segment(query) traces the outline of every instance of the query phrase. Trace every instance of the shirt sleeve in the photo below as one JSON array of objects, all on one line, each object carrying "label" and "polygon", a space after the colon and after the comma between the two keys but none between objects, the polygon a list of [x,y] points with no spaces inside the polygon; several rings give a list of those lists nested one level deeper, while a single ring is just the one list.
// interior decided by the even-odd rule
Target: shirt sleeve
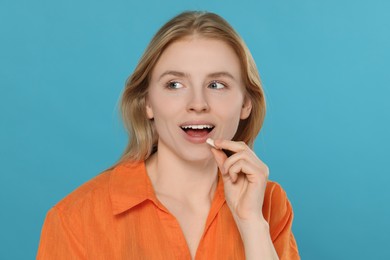
[{"label": "shirt sleeve", "polygon": [[265,217],[268,221],[270,229],[270,235],[276,251],[278,255],[280,260],[299,260],[300,258],[296,242],[294,236],[292,232],[293,212],[291,204],[287,197],[285,192],[280,185],[276,183],[271,183],[273,184],[267,186],[268,191],[264,201],[264,207],[263,213],[265,213]]},{"label": "shirt sleeve", "polygon": [[85,259],[85,251],[80,240],[82,227],[72,218],[72,222],[69,217],[64,216],[60,210],[55,207],[48,212],[42,230],[37,256],[37,260],[54,259]]}]

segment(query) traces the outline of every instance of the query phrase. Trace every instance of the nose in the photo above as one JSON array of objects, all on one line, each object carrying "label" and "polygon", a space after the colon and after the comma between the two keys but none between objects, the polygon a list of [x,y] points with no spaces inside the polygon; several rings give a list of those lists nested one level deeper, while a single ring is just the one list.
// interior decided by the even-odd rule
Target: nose
[{"label": "nose", "polygon": [[199,113],[200,112],[205,112],[209,110],[209,104],[208,104],[204,89],[193,89],[193,91],[191,91],[187,107],[187,110]]}]

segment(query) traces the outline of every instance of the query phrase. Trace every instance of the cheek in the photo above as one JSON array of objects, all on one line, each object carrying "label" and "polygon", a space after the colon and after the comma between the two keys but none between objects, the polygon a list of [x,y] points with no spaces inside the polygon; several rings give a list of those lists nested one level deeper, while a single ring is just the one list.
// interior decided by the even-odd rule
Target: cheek
[{"label": "cheek", "polygon": [[223,104],[225,105],[219,104],[217,111],[218,109],[218,114],[221,121],[221,131],[224,138],[231,140],[234,136],[237,130],[240,120],[242,105],[243,104],[236,99],[227,105]]},{"label": "cheek", "polygon": [[172,102],[176,100],[175,99],[167,97],[167,96],[157,92],[158,93],[153,93],[150,95],[149,102],[150,112],[151,110],[155,118],[171,116],[169,115],[175,110],[177,106],[177,102]]},{"label": "cheek", "polygon": [[219,100],[217,100],[214,104],[214,108],[218,110],[220,114],[231,119],[235,119],[239,120],[243,106],[243,97],[239,94],[234,95],[230,95],[229,97],[225,97]]},{"label": "cheek", "polygon": [[176,122],[177,115],[182,111],[182,104],[179,102],[177,102],[177,97],[175,100],[171,99],[167,99],[163,94],[158,97],[153,99],[150,99],[151,109],[153,112],[153,117],[155,128],[158,132],[163,131]]}]

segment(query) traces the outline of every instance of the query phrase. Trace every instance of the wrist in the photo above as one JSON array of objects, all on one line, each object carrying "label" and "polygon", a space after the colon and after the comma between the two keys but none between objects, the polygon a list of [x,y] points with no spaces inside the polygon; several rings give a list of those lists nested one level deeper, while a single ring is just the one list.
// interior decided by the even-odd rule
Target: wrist
[{"label": "wrist", "polygon": [[254,226],[252,225],[259,226],[268,225],[268,223],[265,219],[262,214],[255,214],[247,215],[244,217],[239,216],[235,214],[233,214],[233,218],[234,218],[236,224],[240,226],[246,227],[247,226]]},{"label": "wrist", "polygon": [[236,224],[241,235],[243,239],[253,233],[258,234],[269,234],[269,225],[267,221],[261,216],[245,219],[235,219]]},{"label": "wrist", "polygon": [[271,239],[270,231],[268,222],[262,217],[256,217],[258,218],[250,219],[240,220],[236,222],[236,224],[240,233],[243,244],[244,244],[246,259],[278,259],[278,257]]}]

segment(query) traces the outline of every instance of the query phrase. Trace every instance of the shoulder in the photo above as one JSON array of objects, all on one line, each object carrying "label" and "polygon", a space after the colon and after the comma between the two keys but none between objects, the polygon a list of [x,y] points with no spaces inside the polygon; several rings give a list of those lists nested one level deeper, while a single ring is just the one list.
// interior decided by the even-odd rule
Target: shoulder
[{"label": "shoulder", "polygon": [[123,163],[116,165],[105,171],[99,174],[77,188],[65,197],[54,206],[55,209],[65,215],[71,215],[74,213],[78,213],[89,209],[98,207],[111,207],[110,194],[110,184],[113,180],[113,176],[120,174],[124,171],[131,170],[135,171],[143,164],[140,162],[137,163]]},{"label": "shoulder", "polygon": [[267,185],[264,198],[263,209],[263,215],[269,224],[270,226],[271,236],[275,237],[285,226],[292,222],[293,216],[293,210],[290,202],[285,191],[280,184],[272,181],[268,181]]},{"label": "shoulder", "polygon": [[292,230],[293,217],[294,217],[292,206],[284,189],[276,182],[269,181],[267,184],[263,206],[263,215],[269,225],[269,228],[272,241],[280,259],[300,259],[300,258],[296,242]]},{"label": "shoulder", "polygon": [[65,213],[69,213],[83,207],[87,203],[91,202],[94,198],[103,196],[107,195],[110,177],[114,169],[110,169],[103,172],[86,182],[77,188],[66,196],[53,207],[61,212]]},{"label": "shoulder", "polygon": [[[277,204],[280,206],[284,205],[288,200],[287,195],[285,191],[279,183],[272,181],[268,181],[266,189],[265,194],[264,202],[267,202],[267,207],[276,206],[275,204]],[[275,205],[272,205],[272,201],[273,203]]]}]

